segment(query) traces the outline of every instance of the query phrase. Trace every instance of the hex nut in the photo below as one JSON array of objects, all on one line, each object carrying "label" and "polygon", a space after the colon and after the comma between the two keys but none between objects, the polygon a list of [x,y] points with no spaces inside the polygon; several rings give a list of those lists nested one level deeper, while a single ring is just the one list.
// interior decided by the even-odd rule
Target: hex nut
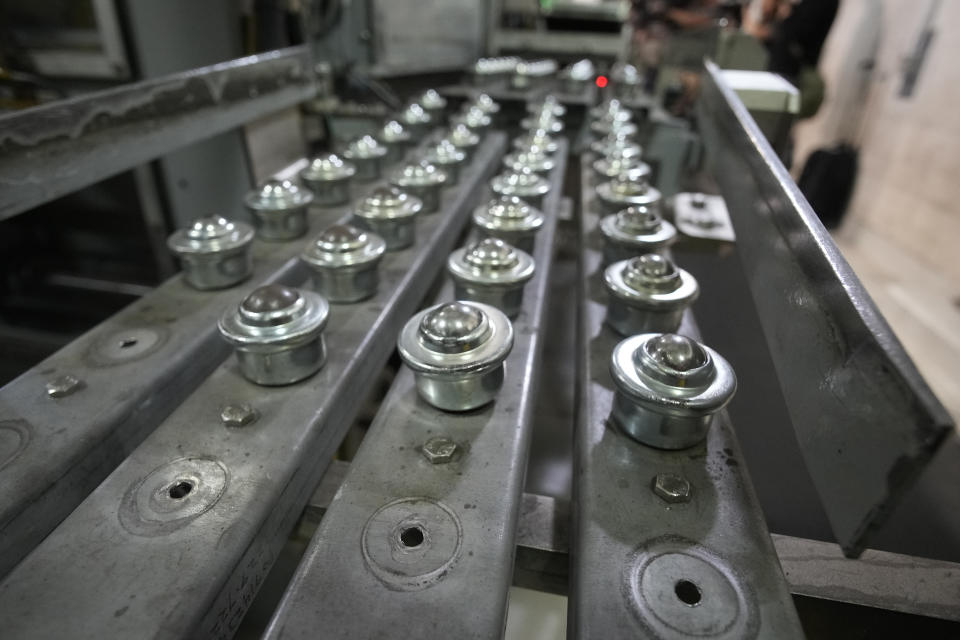
[{"label": "hex nut", "polygon": [[666,472],[667,473],[658,473],[653,480],[653,490],[656,495],[666,502],[672,504],[689,502],[691,495],[691,486],[688,480],[679,474]]},{"label": "hex nut", "polygon": [[223,424],[229,427],[241,427],[254,423],[259,417],[259,412],[247,403],[231,403],[221,407],[220,417]]},{"label": "hex nut", "polygon": [[59,398],[71,395],[85,386],[83,381],[70,374],[64,374],[50,380],[46,384],[46,391],[49,397],[54,398]]},{"label": "hex nut", "polygon": [[450,438],[441,436],[431,438],[425,442],[421,449],[423,456],[432,464],[442,464],[450,462],[456,457],[460,449],[458,445]]}]

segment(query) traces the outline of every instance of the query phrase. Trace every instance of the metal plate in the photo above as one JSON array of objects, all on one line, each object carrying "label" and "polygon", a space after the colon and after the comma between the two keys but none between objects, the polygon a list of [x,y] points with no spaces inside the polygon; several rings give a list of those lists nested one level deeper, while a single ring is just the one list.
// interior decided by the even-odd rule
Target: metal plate
[{"label": "metal plate", "polygon": [[[326,333],[328,363],[313,378],[287,387],[263,388],[242,378],[232,357],[203,382],[37,549],[0,583],[0,625],[8,635],[20,637],[231,637],[361,404],[357,390],[367,389],[394,348],[396,333],[416,307],[444,261],[506,147],[503,135],[490,135],[456,190],[446,191],[434,225],[423,225],[418,246],[383,256],[378,294],[364,303],[332,306]],[[192,477],[202,503],[173,517],[172,506],[161,493]],[[222,426],[219,407],[227,403],[248,403],[261,414],[258,420],[241,428]],[[193,470],[182,465],[204,465]]]},{"label": "metal plate", "polygon": [[733,220],[739,252],[804,458],[840,545],[848,555],[859,555],[873,530],[881,526],[899,498],[919,474],[953,426],[951,418],[924,381],[903,348],[739,99],[723,84],[716,66],[707,62],[698,114],[712,168]]}]

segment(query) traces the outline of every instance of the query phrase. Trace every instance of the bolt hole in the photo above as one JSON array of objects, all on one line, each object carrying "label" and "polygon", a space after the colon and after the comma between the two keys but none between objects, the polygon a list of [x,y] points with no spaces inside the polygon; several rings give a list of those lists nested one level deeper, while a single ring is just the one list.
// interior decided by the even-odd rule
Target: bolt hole
[{"label": "bolt hole", "polygon": [[702,594],[698,586],[693,582],[686,580],[678,580],[675,585],[675,595],[685,604],[692,607],[698,606],[701,602]]},{"label": "bolt hole", "polygon": [[400,535],[400,539],[403,545],[409,548],[415,548],[421,545],[424,540],[424,535],[423,530],[419,527],[410,527],[403,530]]},{"label": "bolt hole", "polygon": [[168,495],[169,493],[170,498],[178,500],[184,498],[195,488],[191,482],[181,480],[177,482],[169,488]]},{"label": "bolt hole", "polygon": [[138,341],[136,338],[123,338],[119,344],[120,348],[125,349],[132,347],[136,345]]}]

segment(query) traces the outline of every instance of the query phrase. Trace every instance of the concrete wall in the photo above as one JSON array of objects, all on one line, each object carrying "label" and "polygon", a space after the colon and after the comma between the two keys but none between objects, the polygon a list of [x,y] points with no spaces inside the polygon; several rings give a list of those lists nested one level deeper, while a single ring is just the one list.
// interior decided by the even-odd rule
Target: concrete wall
[{"label": "concrete wall", "polygon": [[[798,126],[796,165],[798,172],[811,149],[845,139],[858,140],[861,150],[860,174],[848,214],[840,234],[847,242],[856,242],[861,234],[877,234],[925,265],[960,284],[960,257],[955,246],[960,238],[960,68],[960,37],[960,2],[948,0],[939,4],[934,21],[935,35],[911,98],[899,98],[904,61],[912,52],[932,0],[843,0],[820,65],[828,87],[828,98],[816,117]],[[869,61],[874,48],[876,57],[872,74],[863,72],[863,61]]]}]

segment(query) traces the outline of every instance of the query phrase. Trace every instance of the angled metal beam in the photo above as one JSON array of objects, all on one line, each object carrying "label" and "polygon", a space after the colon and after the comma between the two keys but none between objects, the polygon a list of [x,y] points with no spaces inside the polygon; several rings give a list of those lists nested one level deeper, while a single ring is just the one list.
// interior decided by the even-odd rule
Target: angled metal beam
[{"label": "angled metal beam", "polygon": [[953,421],[930,389],[737,95],[724,84],[721,70],[708,61],[703,79],[698,116],[714,175],[728,206],[736,232],[738,249],[802,453],[836,537],[847,555],[857,556],[864,548],[872,531],[880,527],[906,489],[912,484],[952,428]]},{"label": "angled metal beam", "polygon": [[273,51],[72,98],[0,116],[0,221],[187,145],[222,133],[265,115],[313,97],[315,89],[309,46],[302,46]]}]

